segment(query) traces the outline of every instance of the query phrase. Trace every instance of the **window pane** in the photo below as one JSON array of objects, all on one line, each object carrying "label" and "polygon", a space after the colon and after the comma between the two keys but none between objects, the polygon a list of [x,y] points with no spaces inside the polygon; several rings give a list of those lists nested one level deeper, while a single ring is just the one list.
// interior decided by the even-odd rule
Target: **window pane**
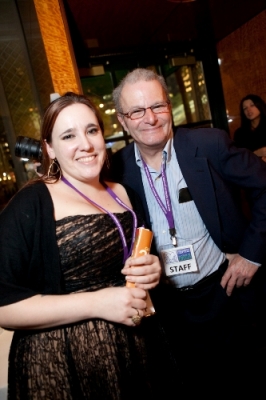
[{"label": "window pane", "polygon": [[122,128],[117,119],[115,111],[114,104],[112,100],[112,96],[113,86],[111,74],[107,71],[104,75],[82,78],[81,81],[83,89],[84,94],[88,96],[95,105],[99,108],[101,115],[103,119],[105,130],[104,135],[105,139],[112,139],[116,138],[123,137],[123,133]]},{"label": "window pane", "polygon": [[175,126],[200,122],[201,121],[206,121],[211,119],[210,111],[202,66],[200,62],[197,62],[192,65],[186,65],[178,67],[175,71],[166,78],[167,85],[169,90],[173,113],[173,120]]}]

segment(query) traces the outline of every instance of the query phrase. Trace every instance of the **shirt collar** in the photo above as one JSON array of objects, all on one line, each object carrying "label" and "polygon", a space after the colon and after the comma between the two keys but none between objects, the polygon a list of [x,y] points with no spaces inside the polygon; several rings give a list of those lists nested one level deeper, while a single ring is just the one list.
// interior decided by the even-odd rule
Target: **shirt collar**
[{"label": "shirt collar", "polygon": [[[169,138],[162,152],[163,153],[166,155],[166,162],[169,163],[171,159],[172,152],[173,146],[173,137]],[[138,148],[136,143],[134,141],[134,147],[136,164],[139,166],[141,166],[142,165],[140,152]]]}]

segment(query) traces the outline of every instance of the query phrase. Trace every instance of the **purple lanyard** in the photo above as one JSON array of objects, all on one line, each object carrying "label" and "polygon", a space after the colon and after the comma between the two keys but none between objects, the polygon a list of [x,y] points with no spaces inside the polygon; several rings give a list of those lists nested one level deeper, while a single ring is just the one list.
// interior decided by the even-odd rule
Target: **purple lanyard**
[{"label": "purple lanyard", "polygon": [[166,207],[163,203],[154,185],[148,166],[142,158],[143,167],[147,177],[149,185],[156,200],[166,217],[168,223],[170,236],[172,241],[173,246],[177,246],[176,231],[174,223],[173,213],[172,208],[167,179],[166,170],[166,158],[164,153],[161,173],[162,178]]},{"label": "purple lanyard", "polygon": [[110,216],[116,225],[117,227],[122,241],[124,253],[124,257],[123,262],[125,262],[127,258],[131,255],[134,241],[135,239],[137,224],[137,218],[135,212],[122,202],[122,200],[118,198],[114,192],[105,184],[103,184],[107,191],[113,198],[113,199],[123,207],[129,211],[130,211],[133,217],[133,231],[130,249],[128,249],[126,239],[123,228],[122,227],[119,221],[115,215],[96,203],[81,192],[69,182],[66,178],[62,176],[61,179],[63,182],[74,190],[86,200],[98,208],[102,210]]}]

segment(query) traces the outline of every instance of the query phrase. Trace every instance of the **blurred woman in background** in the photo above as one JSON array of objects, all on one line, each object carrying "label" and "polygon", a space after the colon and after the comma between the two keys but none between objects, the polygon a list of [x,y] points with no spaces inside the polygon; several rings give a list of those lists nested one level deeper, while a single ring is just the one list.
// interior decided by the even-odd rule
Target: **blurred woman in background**
[{"label": "blurred woman in background", "polygon": [[249,94],[242,99],[240,103],[240,107],[241,125],[235,132],[234,137],[235,144],[239,147],[247,148],[248,149],[258,156],[262,158],[263,161],[266,161],[266,105],[262,98],[257,95]]}]

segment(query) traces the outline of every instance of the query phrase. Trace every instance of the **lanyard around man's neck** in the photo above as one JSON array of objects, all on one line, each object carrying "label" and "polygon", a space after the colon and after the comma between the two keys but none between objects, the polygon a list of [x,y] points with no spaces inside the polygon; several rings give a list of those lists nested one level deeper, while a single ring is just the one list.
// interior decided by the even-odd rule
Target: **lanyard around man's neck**
[{"label": "lanyard around man's neck", "polygon": [[163,151],[161,173],[163,185],[165,200],[166,206],[162,201],[155,187],[148,167],[142,157],[141,158],[142,162],[150,187],[155,198],[158,204],[162,210],[167,220],[169,228],[169,232],[173,246],[177,246],[176,230],[174,225],[174,221],[172,208],[166,172],[166,155]]}]

